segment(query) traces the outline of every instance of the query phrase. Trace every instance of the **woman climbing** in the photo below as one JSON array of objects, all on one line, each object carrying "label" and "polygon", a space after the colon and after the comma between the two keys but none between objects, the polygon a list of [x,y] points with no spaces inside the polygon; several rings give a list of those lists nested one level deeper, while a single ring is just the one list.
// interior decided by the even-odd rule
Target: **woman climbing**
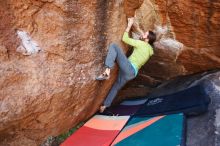
[{"label": "woman climbing", "polygon": [[122,49],[115,44],[111,44],[109,47],[108,53],[105,62],[106,69],[105,70],[101,75],[96,78],[98,80],[102,80],[109,79],[110,75],[110,70],[113,68],[115,60],[118,63],[119,67],[119,73],[116,81],[107,96],[103,104],[100,108],[100,112],[102,113],[106,108],[110,106],[113,100],[116,96],[118,92],[128,81],[133,79],[135,78],[137,74],[139,69],[144,65],[153,54],[153,44],[156,39],[156,35],[151,31],[148,31],[143,34],[141,40],[135,40],[129,37],[129,32],[134,22],[134,18],[128,18],[128,24],[123,36],[122,40],[127,44],[133,46],[133,52],[128,59],[122,50]]}]

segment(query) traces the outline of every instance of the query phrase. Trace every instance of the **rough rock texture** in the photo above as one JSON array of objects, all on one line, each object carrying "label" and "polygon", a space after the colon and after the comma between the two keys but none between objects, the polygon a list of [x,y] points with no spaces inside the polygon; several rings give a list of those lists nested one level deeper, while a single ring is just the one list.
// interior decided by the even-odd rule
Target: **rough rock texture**
[{"label": "rough rock texture", "polygon": [[[115,5],[113,8],[113,3],[105,1],[94,1],[82,0],[78,1],[68,0],[25,0],[21,1],[11,0],[0,1],[0,60],[0,145],[30,145],[32,146],[40,144],[48,135],[57,135],[67,130],[75,125],[80,121],[84,120],[96,112],[99,106],[106,95],[115,77],[114,71],[110,82],[98,82],[94,80],[96,74],[100,73],[103,65],[103,59],[106,53],[106,44],[109,43],[106,34],[109,34],[109,40],[118,40],[121,36],[126,21],[119,15],[120,11],[111,12],[119,6]],[[36,41],[42,50],[38,53],[26,56],[21,53],[16,51],[21,42],[17,35],[17,29],[28,33],[34,41]],[[108,21],[112,22],[109,26],[113,29],[108,29]],[[119,21],[112,21],[113,18]]]},{"label": "rough rock texture", "polygon": [[[159,26],[164,26],[168,29],[163,33],[159,31],[158,36],[160,36],[155,44],[155,52],[154,56],[150,59],[148,63],[144,65],[140,71],[140,73],[150,76],[160,81],[167,80],[171,79],[178,76],[196,73],[214,69],[220,68],[220,48],[219,50],[220,44],[220,1],[215,0],[213,1],[209,0],[201,1],[187,0],[189,1],[165,0],[154,0],[156,1],[145,0],[141,8],[137,11],[137,15],[140,22],[144,29],[144,30],[153,29],[155,30],[155,25],[160,27],[161,30],[163,28]],[[129,84],[128,87],[135,83],[135,81]],[[177,43],[182,43],[182,47],[180,44]],[[144,82],[140,84],[145,84]]]},{"label": "rough rock texture", "polygon": [[187,120],[186,139],[186,145],[189,146],[219,146],[220,144],[220,112],[219,114],[220,108],[220,71],[212,71],[214,72],[209,72],[177,78],[170,81],[165,82],[155,89],[153,91],[149,96],[150,97],[154,97],[163,95],[170,94],[177,92],[198,84],[203,84],[206,92],[209,97],[211,98],[211,102],[209,106],[208,112],[202,115],[198,116],[187,117],[186,120]]},{"label": "rough rock texture", "polygon": [[[119,41],[126,26],[126,20],[122,7],[117,0],[96,0],[92,1],[86,0],[24,0],[20,1],[14,0],[0,0],[0,7],[0,106],[0,145],[39,145],[46,137],[50,135],[54,136],[66,131],[81,121],[86,119],[96,112],[111,86],[116,76],[117,68],[112,73],[111,80],[104,82],[98,82],[94,80],[96,74],[100,73],[103,66],[103,62],[107,49],[107,45],[111,42],[116,42],[126,50],[125,46]],[[174,42],[172,41],[167,45],[158,41],[154,56],[144,68],[141,72],[144,75],[149,75],[161,80],[171,78],[179,75],[188,74],[215,68],[220,66],[219,55],[219,14],[220,1],[182,1],[166,0],[168,1],[155,0],[157,6],[148,0],[145,0],[143,5],[137,13],[138,18],[145,29],[153,29],[154,25],[167,24],[169,32],[163,37],[168,38],[177,39],[184,44],[183,48],[173,47]],[[36,42],[42,51],[26,56],[18,51],[21,41],[16,33],[19,31],[24,31],[30,36],[31,40]]]},{"label": "rough rock texture", "polygon": [[155,0],[156,5],[154,7],[158,15],[159,20],[156,22],[159,24],[168,26],[168,36],[177,40],[184,44],[183,48],[178,50],[161,47],[159,45],[156,55],[152,59],[150,63],[145,66],[145,72],[152,76],[160,78],[167,79],[180,75],[189,74],[208,70],[220,67],[220,40],[219,42],[220,34],[220,1],[216,0],[205,0],[201,1],[197,0],[186,0],[188,1],[180,0],[181,1],[173,0]]}]

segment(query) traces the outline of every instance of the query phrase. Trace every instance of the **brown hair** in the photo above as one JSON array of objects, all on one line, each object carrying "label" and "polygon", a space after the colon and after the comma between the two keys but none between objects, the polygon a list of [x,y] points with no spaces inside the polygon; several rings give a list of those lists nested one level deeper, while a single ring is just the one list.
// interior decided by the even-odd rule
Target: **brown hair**
[{"label": "brown hair", "polygon": [[153,31],[149,31],[149,33],[147,37],[148,41],[149,40],[148,42],[153,48],[154,44],[155,40],[156,42],[156,35]]}]

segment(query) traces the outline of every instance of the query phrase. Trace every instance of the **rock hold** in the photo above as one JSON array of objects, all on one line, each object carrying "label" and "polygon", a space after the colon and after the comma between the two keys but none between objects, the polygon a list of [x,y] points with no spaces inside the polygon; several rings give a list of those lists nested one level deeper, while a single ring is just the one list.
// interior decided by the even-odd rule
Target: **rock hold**
[{"label": "rock hold", "polygon": [[41,49],[36,42],[32,40],[30,36],[29,36],[27,32],[18,30],[17,32],[18,36],[21,40],[22,43],[21,44],[17,49],[17,52],[19,52],[23,54],[24,55],[31,55],[39,52]]}]

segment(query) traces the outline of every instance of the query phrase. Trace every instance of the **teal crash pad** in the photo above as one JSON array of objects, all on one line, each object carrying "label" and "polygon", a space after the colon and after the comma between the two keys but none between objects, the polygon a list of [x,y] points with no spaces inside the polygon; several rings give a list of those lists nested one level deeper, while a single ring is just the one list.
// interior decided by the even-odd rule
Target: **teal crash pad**
[{"label": "teal crash pad", "polygon": [[153,117],[134,117],[127,123],[125,127],[117,137],[112,144],[112,145],[117,146],[184,146],[185,144],[185,136],[184,131],[185,127],[185,119],[184,115],[181,113],[179,114],[168,115]]}]

